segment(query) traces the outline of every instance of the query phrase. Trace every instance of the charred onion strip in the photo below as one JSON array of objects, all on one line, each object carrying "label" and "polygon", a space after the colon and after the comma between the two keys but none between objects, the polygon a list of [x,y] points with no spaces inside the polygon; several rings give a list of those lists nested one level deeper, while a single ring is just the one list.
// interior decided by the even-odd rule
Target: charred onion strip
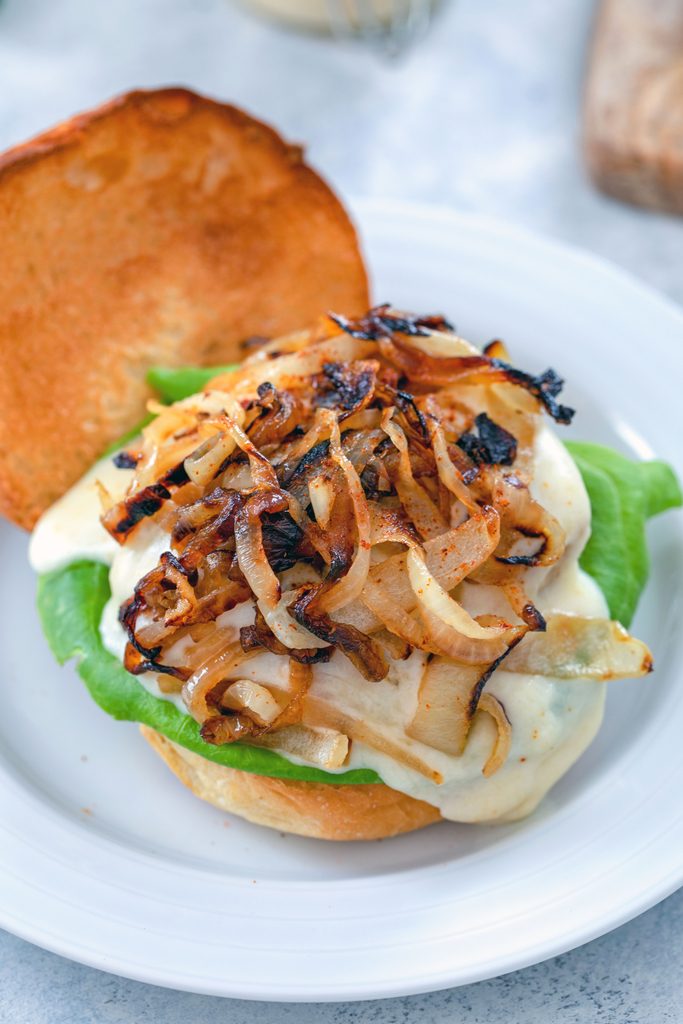
[{"label": "charred onion strip", "polygon": [[105,513],[101,520],[104,527],[119,544],[123,544],[130,533],[143,519],[153,516],[160,510],[165,501],[169,499],[172,493],[190,481],[183,460],[168,471],[154,483],[145,486],[111,508]]},{"label": "charred onion strip", "polygon": [[551,367],[539,375],[535,376],[515,368],[506,362],[499,359],[492,359],[491,364],[494,370],[500,372],[500,379],[523,388],[536,398],[554,420],[561,424],[570,424],[575,413],[573,409],[559,403],[555,400],[561,392],[565,382]]},{"label": "charred onion strip", "polygon": [[361,593],[369,572],[371,544],[371,518],[366,498],[358,474],[342,449],[338,423],[334,423],[331,427],[330,453],[333,461],[339,469],[343,478],[345,492],[350,499],[356,532],[356,551],[349,565],[346,554],[341,555],[338,564],[331,563],[329,579],[333,579],[332,585],[321,594],[316,608],[327,614],[337,611],[356,599]]},{"label": "charred onion strip", "polygon": [[260,610],[256,606],[255,613],[255,622],[252,626],[242,627],[240,631],[240,643],[244,652],[250,652],[259,648],[263,648],[277,655],[290,657],[293,662],[306,665],[329,661],[333,649],[328,647],[305,649],[291,648],[280,642],[270,629]]},{"label": "charred onion strip", "polygon": [[[200,572],[185,563],[186,555],[181,560],[169,551],[162,553],[159,564],[137,583],[133,597],[122,605],[118,616],[129,638],[124,660],[125,667],[135,675],[150,670],[185,680],[191,673],[188,669],[159,660],[162,652],[175,638],[179,627],[213,620],[220,614],[246,598],[243,588],[221,576],[222,584],[216,593],[211,591],[205,592],[207,579],[212,583],[210,569],[205,563],[202,567],[200,588]],[[156,621],[148,625],[138,626],[138,619],[143,612],[153,612]]]},{"label": "charred onion strip", "polygon": [[550,566],[556,564],[564,553],[566,542],[564,531],[555,518],[533,499],[527,486],[513,473],[501,473],[489,469],[481,475],[476,485],[499,511],[501,522],[501,538],[493,560],[476,573],[477,581],[498,585],[502,585],[519,580],[519,569],[523,567]]},{"label": "charred onion strip", "polygon": [[574,410],[557,402],[557,396],[561,392],[564,381],[551,367],[535,376],[525,371],[520,370],[499,359],[488,359],[484,356],[423,357],[421,361],[415,359],[413,353],[397,338],[390,342],[385,342],[386,354],[404,373],[423,387],[446,386],[458,379],[462,384],[485,384],[504,382],[522,388],[532,395],[553,419],[560,424],[570,424],[574,415]]},{"label": "charred onion strip", "polygon": [[399,453],[397,471],[390,475],[402,504],[409,518],[418,532],[425,539],[441,535],[447,531],[448,525],[436,504],[414,477],[411,463],[406,435],[399,425],[392,420],[394,408],[387,408],[382,416],[382,427]]},{"label": "charred onion strip", "polygon": [[[318,409],[315,414],[312,423],[300,438],[290,441],[275,453],[271,461],[276,468],[281,486],[288,488],[301,463],[308,455],[310,451],[322,442],[326,441],[329,430],[329,419],[323,409]],[[323,450],[326,454],[327,447]]]},{"label": "charred onion strip", "polygon": [[484,693],[479,703],[478,714],[487,713],[493,720],[497,730],[497,736],[492,750],[482,770],[483,775],[488,778],[497,772],[503,765],[507,759],[511,747],[512,739],[511,724],[501,702],[491,694]]},{"label": "charred onion strip", "polygon": [[146,658],[134,643],[130,642],[126,645],[123,662],[124,668],[133,675],[137,675],[147,672],[157,673],[171,676],[183,682],[188,676],[188,672],[180,667],[168,665],[151,658]]},{"label": "charred onion strip", "polygon": [[261,412],[260,416],[252,422],[247,432],[250,440],[257,449],[262,445],[270,445],[278,443],[290,433],[297,424],[300,414],[295,398],[289,391],[276,389],[270,382],[264,382],[258,386],[258,399],[255,404],[260,408]]},{"label": "charred onion strip", "polygon": [[420,316],[392,312],[390,304],[385,303],[372,308],[365,316],[356,320],[350,320],[336,313],[330,313],[329,317],[338,327],[355,338],[367,340],[378,340],[383,337],[390,337],[396,332],[412,336],[428,336],[432,331],[444,332],[452,332],[454,328],[442,315]]},{"label": "charred onion strip", "polygon": [[318,613],[315,607],[315,599],[318,593],[317,589],[304,592],[289,607],[290,612],[299,624],[328,645],[339,648],[366,679],[378,681],[386,677],[388,670],[388,664],[380,647],[367,635],[352,625],[333,621],[327,615]]},{"label": "charred onion strip", "polygon": [[313,381],[313,386],[316,392],[316,403],[326,408],[339,410],[339,422],[366,408],[374,396],[379,364],[376,360],[350,363],[327,363],[323,365],[323,371],[319,378]]},{"label": "charred onion strip", "polygon": [[248,456],[254,487],[277,489],[279,485],[277,474],[267,457],[260,452],[238,423],[232,417],[225,413],[222,418],[225,422],[227,431],[231,436],[235,444]]},{"label": "charred onion strip", "polygon": [[476,434],[469,432],[462,434],[457,442],[458,446],[463,449],[475,464],[494,464],[509,466],[513,464],[517,455],[517,439],[503,427],[496,423],[485,413],[481,413],[475,417],[474,424],[477,430]]},{"label": "charred onion strip", "polygon": [[516,615],[529,626],[531,631],[546,631],[546,622],[544,616],[528,597],[525,590],[519,582],[512,581],[508,583],[504,583],[501,588]]},{"label": "charred onion strip", "polygon": [[218,487],[193,503],[179,507],[171,534],[172,542],[176,549],[183,552],[189,548],[194,552],[200,551],[205,554],[214,549],[213,545],[226,541],[234,534],[234,515],[242,507],[244,500],[238,492]]},{"label": "charred onion strip", "polygon": [[275,608],[281,596],[281,590],[279,580],[269,564],[264,545],[261,518],[265,513],[278,513],[287,510],[289,506],[288,496],[278,489],[261,491],[248,498],[234,519],[234,530],[236,554],[240,569],[257,600],[271,610]]},{"label": "charred onion strip", "polygon": [[112,456],[112,461],[116,468],[123,469],[132,469],[136,468],[140,455],[129,450],[123,450]]},{"label": "charred onion strip", "polygon": [[565,381],[551,368],[536,376],[514,367],[502,359],[485,355],[471,355],[439,356],[431,355],[411,344],[411,337],[428,335],[434,330],[444,330],[445,322],[439,327],[428,325],[426,319],[393,317],[385,312],[389,307],[379,307],[382,312],[373,309],[364,320],[353,322],[340,317],[332,317],[339,326],[354,337],[377,340],[383,355],[394,364],[413,382],[430,387],[447,386],[457,379],[471,383],[489,383],[503,381],[522,388],[534,397],[557,423],[567,424],[571,422],[575,410],[556,402]]},{"label": "charred onion strip", "polygon": [[343,515],[338,517],[337,526],[331,532],[329,576],[320,584],[305,590],[289,607],[290,613],[298,623],[320,639],[340,649],[367,679],[378,680],[384,678],[388,671],[388,665],[382,651],[369,637],[353,626],[331,620],[330,614],[342,608],[360,596],[368,576],[370,564],[371,534],[370,514],[360,480],[354,468],[342,450],[338,424],[336,420],[330,424],[330,457],[343,476],[344,488],[337,497],[348,496],[352,505],[357,535],[354,555],[352,539],[348,529],[351,521]]},{"label": "charred onion strip", "polygon": [[[163,645],[157,642],[151,647],[137,635],[137,619],[148,606],[150,588],[159,588],[166,577],[167,563],[162,560],[161,564],[140,580],[136,586],[133,596],[120,607],[119,620],[127,635],[128,639],[124,657],[124,665],[129,672],[136,675],[146,671],[152,671],[172,675],[182,679],[188,677],[180,669],[166,665],[159,661]],[[162,625],[157,629],[158,639],[162,639],[169,630],[165,620],[168,611],[164,610]]]},{"label": "charred onion strip", "polygon": [[310,333],[304,332],[299,348],[294,351],[287,351],[276,342],[245,363],[240,370],[232,372],[226,378],[216,378],[212,383],[213,388],[223,386],[239,401],[243,399],[252,401],[257,391],[258,385],[266,381],[278,389],[294,391],[302,386],[302,381],[310,387],[311,378],[321,374],[326,363],[348,363],[375,357],[376,345],[372,342],[354,338],[346,334],[320,339],[312,345]]},{"label": "charred onion strip", "polygon": [[428,427],[434,455],[438,477],[445,488],[458,499],[470,514],[476,514],[479,507],[475,497],[465,483],[451,459],[443,430],[435,414],[431,411],[435,407],[429,402],[430,414]]}]

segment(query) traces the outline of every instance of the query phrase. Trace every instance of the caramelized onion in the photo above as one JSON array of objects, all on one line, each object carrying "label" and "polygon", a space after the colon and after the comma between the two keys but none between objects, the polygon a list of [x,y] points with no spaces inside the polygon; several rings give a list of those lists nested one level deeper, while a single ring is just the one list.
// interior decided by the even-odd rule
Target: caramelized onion
[{"label": "caramelized onion", "polygon": [[[368,582],[363,594],[363,599],[366,607],[373,617],[372,621],[364,624],[370,633],[382,626],[413,647],[422,647],[424,643],[425,632],[423,627],[417,620],[414,615],[395,600],[391,592],[386,590],[384,584],[380,583],[373,579]],[[405,568],[405,562],[397,563]]]},{"label": "caramelized onion", "polygon": [[[460,501],[470,514],[476,514],[479,507],[474,496],[470,491],[458,473],[449,454],[443,431],[433,411],[428,420],[428,427],[435,458],[437,473],[443,485]],[[428,405],[431,411],[434,407]]]},{"label": "caramelized onion", "polygon": [[250,496],[235,518],[234,527],[236,554],[240,569],[260,605],[270,610],[274,609],[280,598],[280,584],[268,561],[264,547],[261,517],[266,513],[280,512],[288,508],[288,499],[280,490],[265,490]]},{"label": "caramelized onion", "polygon": [[[555,518],[533,499],[527,487],[512,473],[499,478],[496,489],[496,501],[502,509],[501,521],[502,533],[500,550],[496,552],[496,560],[503,564],[547,567],[558,562],[565,550],[566,538],[563,529]],[[520,538],[539,539],[532,553],[517,553],[514,549],[515,541]]]},{"label": "caramelized onion", "polygon": [[410,340],[404,337],[395,336],[379,340],[380,351],[387,361],[394,365],[415,384],[423,388],[445,387],[451,385],[454,380],[470,377],[476,372],[485,373],[490,372],[490,361],[474,349],[460,355],[448,356],[438,356],[430,355],[415,348]]},{"label": "caramelized onion", "polygon": [[261,735],[253,740],[253,745],[275,749],[286,755],[291,755],[325,770],[336,770],[343,766],[348,756],[349,748],[349,738],[337,729],[313,728],[300,724],[290,724]]},{"label": "caramelized onion", "polygon": [[[561,423],[572,416],[557,400],[562,382],[552,370],[536,377],[512,367],[500,342],[481,353],[453,333],[442,317],[416,317],[379,305],[358,320],[323,317],[312,329],[266,343],[235,372],[215,379],[207,391],[170,407],[154,406],[156,418],[124,461],[133,471],[132,485],[122,502],[105,497],[104,527],[122,544],[147,517],[169,534],[168,549],[120,609],[128,640],[124,664],[132,673],[155,672],[164,691],[179,690],[206,743],[247,742],[270,747],[333,770],[346,763],[350,740],[374,748],[438,784],[442,777],[420,757],[418,742],[455,757],[463,753],[477,714],[493,719],[497,739],[482,771],[488,777],[500,768],[510,751],[511,727],[502,704],[484,688],[496,669],[562,679],[606,679],[644,674],[651,668],[650,652],[613,622],[554,613],[547,622],[528,594],[542,593],[543,573],[565,557],[566,538],[560,524],[531,494],[535,432],[542,408]],[[312,665],[343,653],[368,682],[386,678],[391,661],[407,658],[414,648],[429,655],[406,739],[393,737],[315,694]],[[243,661],[264,650],[289,660],[288,682],[277,685],[246,678]],[[490,610],[508,609],[509,617],[468,614],[455,589],[466,580],[470,596],[480,583],[496,587]],[[254,608],[253,623],[239,630],[218,625],[220,614],[246,601]]]},{"label": "caramelized onion", "polygon": [[425,539],[439,536],[447,531],[448,525],[437,506],[420,484],[415,481],[409,455],[407,439],[404,432],[399,425],[392,421],[393,409],[389,408],[384,413],[382,420],[382,428],[387,434],[399,453],[398,470],[393,481],[402,504],[408,516],[419,533]]},{"label": "caramelized onion", "polygon": [[226,715],[214,715],[206,718],[202,724],[200,731],[201,738],[206,742],[212,745],[222,745],[250,738],[262,731],[252,718],[242,714]]},{"label": "caramelized onion", "polygon": [[260,603],[259,607],[269,627],[277,638],[286,648],[299,650],[304,651],[326,648],[331,642],[308,627],[308,622],[297,620],[291,613],[291,607],[299,602],[310,591],[310,587],[302,587],[297,589],[284,592],[274,609]]},{"label": "caramelized onion", "polygon": [[280,448],[273,458],[272,463],[277,467],[278,477],[289,490],[292,475],[307,455],[323,441],[329,437],[330,422],[325,409],[317,409],[311,425],[302,436]]},{"label": "caramelized onion", "polygon": [[441,773],[427,765],[419,756],[410,749],[410,743],[405,745],[392,740],[382,733],[379,733],[357,716],[343,711],[328,702],[316,697],[308,696],[304,703],[304,721],[311,725],[322,726],[340,731],[356,742],[361,743],[385,754],[419,774],[438,784],[444,782]]},{"label": "caramelized onion", "polygon": [[[267,359],[268,351],[260,350],[252,360],[248,360],[238,371],[233,372],[223,381],[236,398],[251,397],[257,392],[258,385],[266,380],[279,390],[295,390],[313,377],[321,373],[325,363],[341,363],[362,360],[375,354],[376,347],[373,343],[352,338],[344,333],[319,343],[275,358]],[[216,388],[220,382],[220,377],[211,383]]]},{"label": "caramelized onion", "polygon": [[476,666],[464,666],[442,657],[434,657],[427,663],[421,680],[416,711],[406,731],[409,736],[431,747],[453,756],[460,756],[465,748],[473,717],[472,703],[482,670]]},{"label": "caramelized onion", "polygon": [[652,672],[652,657],[646,645],[633,637],[617,622],[599,618],[588,618],[567,614],[554,614],[548,619],[546,632],[530,633],[505,662],[505,670],[562,679],[584,679],[605,681],[617,678],[636,678]]},{"label": "caramelized onion", "polygon": [[279,391],[269,381],[259,385],[257,405],[261,408],[261,415],[251,423],[248,432],[250,440],[257,448],[263,445],[272,445],[277,443],[286,436],[296,425],[300,415],[295,398],[291,393],[285,390]]},{"label": "caramelized onion", "polygon": [[358,339],[374,339],[391,338],[395,332],[399,332],[413,339],[430,337],[434,332],[451,332],[452,327],[443,315],[437,314],[421,316],[392,309],[388,302],[371,308],[363,317],[353,320],[336,313],[328,313],[329,320],[337,327]]},{"label": "caramelized onion", "polygon": [[[479,514],[441,536],[424,543],[424,556],[427,567],[444,590],[451,591],[488,558],[497,545],[499,520],[496,511],[490,507],[480,510]],[[402,632],[397,634],[407,639],[410,626],[401,613],[409,613],[417,607],[417,600],[408,576],[405,553],[391,556],[371,567],[362,596],[362,604],[358,604],[352,609],[345,609],[345,619],[368,634],[385,624],[390,628],[391,617],[395,614],[395,624],[403,623]],[[416,638],[413,646],[418,645],[418,633],[410,633]]]},{"label": "caramelized onion", "polygon": [[227,410],[239,423],[243,422],[244,412],[225,392],[206,391],[167,406],[152,402],[148,402],[148,410],[156,417],[142,429],[143,441],[137,462],[132,491],[152,482],[174,465],[183,460],[194,450],[219,430],[218,418]]},{"label": "caramelized onion", "polygon": [[154,516],[173,493],[188,482],[189,478],[182,460],[173,466],[153,483],[144,486],[110,508],[101,518],[102,525],[118,543],[123,544],[138,524],[148,517]]},{"label": "caramelized onion", "polygon": [[313,676],[311,664],[304,664],[290,657],[289,665],[287,693],[287,703],[276,722],[275,727],[279,729],[287,725],[296,724],[302,720],[303,702],[312,682]]},{"label": "caramelized onion", "polygon": [[420,542],[414,529],[406,519],[402,510],[383,507],[375,502],[368,502],[371,519],[371,542],[373,546],[380,544],[402,544],[407,546],[420,548]]},{"label": "caramelized onion", "polygon": [[[325,646],[306,648],[288,646],[283,643],[270,628],[258,605],[255,610],[255,622],[253,626],[243,627],[240,631],[240,642],[244,651],[251,651],[261,647],[281,656],[289,656],[292,662],[305,666],[318,662],[328,660],[332,650]],[[287,603],[292,601],[292,591],[287,591],[281,600],[283,606],[281,615],[286,616],[280,627],[288,631],[287,634],[290,638],[299,629],[286,612]],[[271,621],[278,614],[279,606],[271,616]],[[320,643],[314,636],[312,641]]]},{"label": "caramelized onion", "polygon": [[336,494],[331,479],[325,474],[320,474],[312,479],[308,485],[308,490],[311,504],[317,524],[323,532],[329,526]]},{"label": "caramelized onion", "polygon": [[235,450],[235,440],[229,433],[220,433],[212,436],[184,459],[184,466],[190,480],[201,487],[207,486],[217,475],[226,459]]},{"label": "caramelized onion", "polygon": [[482,770],[483,775],[488,778],[497,772],[503,765],[507,759],[511,747],[512,737],[511,725],[504,708],[498,699],[489,693],[484,693],[479,700],[478,714],[487,714],[493,719],[498,733],[492,750]]},{"label": "caramelized onion", "polygon": [[220,702],[222,707],[233,710],[242,711],[258,725],[263,726],[270,726],[280,714],[281,710],[280,706],[266,686],[251,680],[243,679],[230,683],[222,695]]},{"label": "caramelized onion", "polygon": [[235,443],[248,457],[254,485],[256,487],[277,489],[279,485],[277,474],[267,458],[258,450],[250,439],[244,432],[236,420],[225,413],[224,419],[227,431]]},{"label": "caramelized onion", "polygon": [[[519,628],[513,628],[506,624],[499,626],[483,626],[475,619],[445,591],[417,553],[412,550],[407,553],[407,566],[410,583],[417,600],[420,611],[425,617],[428,639],[433,638],[434,643],[445,653],[460,660],[465,660],[465,651],[469,656],[466,660],[481,664],[491,662],[501,656],[510,644],[519,637]],[[458,653],[443,650],[451,642]]]},{"label": "caramelized onion", "polygon": [[380,647],[368,635],[349,623],[333,621],[329,616],[315,612],[315,599],[318,593],[317,588],[305,590],[289,607],[290,612],[298,623],[324,643],[339,648],[366,679],[377,681],[384,679],[388,672],[388,664]]},{"label": "caramelized onion", "polygon": [[328,362],[323,365],[323,373],[313,383],[316,393],[316,402],[328,408],[332,408],[338,411],[338,417],[340,422],[365,409],[372,399],[374,395],[379,363],[375,360],[348,363]]},{"label": "caramelized onion", "polygon": [[192,717],[202,723],[214,715],[228,683],[229,675],[254,654],[244,652],[238,642],[232,640],[224,643],[223,647],[206,659],[189,678],[183,687],[182,694],[183,700]]},{"label": "caramelized onion", "polygon": [[361,592],[366,581],[370,565],[371,535],[371,520],[366,498],[357,473],[353,466],[342,450],[338,424],[332,425],[330,451],[331,457],[341,471],[353,508],[353,513],[357,535],[356,542],[356,553],[350,566],[341,578],[335,580],[333,586],[321,597],[316,606],[325,614],[335,612],[357,598]]}]

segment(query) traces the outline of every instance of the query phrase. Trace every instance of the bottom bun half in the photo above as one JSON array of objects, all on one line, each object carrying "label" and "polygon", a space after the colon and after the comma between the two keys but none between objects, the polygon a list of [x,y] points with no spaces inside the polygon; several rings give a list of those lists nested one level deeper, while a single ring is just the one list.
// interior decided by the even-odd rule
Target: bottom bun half
[{"label": "bottom bun half", "polygon": [[179,746],[148,727],[140,726],[143,736],[177,776],[195,795],[221,809],[263,826],[304,836],[330,840],[367,840],[383,838],[418,829],[440,820],[439,809],[380,784],[338,785],[272,778],[245,772],[217,764]]}]

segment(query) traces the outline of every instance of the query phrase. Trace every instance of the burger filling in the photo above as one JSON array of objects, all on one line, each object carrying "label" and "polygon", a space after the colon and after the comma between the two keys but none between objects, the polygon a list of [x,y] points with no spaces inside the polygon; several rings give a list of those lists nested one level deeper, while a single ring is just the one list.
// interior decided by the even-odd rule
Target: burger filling
[{"label": "burger filling", "polygon": [[32,563],[43,572],[85,557],[109,564],[111,594],[99,626],[104,645],[147,690],[193,717],[207,746],[244,745],[278,751],[292,763],[314,766],[334,774],[370,768],[389,786],[437,806],[444,817],[458,821],[508,820],[527,814],[585,749],[601,724],[607,679],[642,675],[652,667],[648,649],[611,620],[602,593],[578,563],[591,531],[591,508],[579,470],[546,421],[569,423],[573,412],[558,401],[562,382],[551,369],[537,377],[513,367],[500,341],[481,352],[457,336],[441,317],[416,318],[380,306],[356,322],[327,316],[314,329],[264,344],[236,370],[217,377],[200,393],[166,407],[152,402],[154,418],[135,441],[99,464],[42,519],[32,541]]}]

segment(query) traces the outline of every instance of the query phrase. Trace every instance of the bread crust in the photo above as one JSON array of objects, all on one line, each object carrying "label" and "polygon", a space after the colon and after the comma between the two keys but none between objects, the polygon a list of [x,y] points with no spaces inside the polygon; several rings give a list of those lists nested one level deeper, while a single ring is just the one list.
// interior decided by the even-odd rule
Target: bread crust
[{"label": "bread crust", "polygon": [[331,189],[304,163],[301,148],[287,144],[270,128],[237,109],[178,88],[132,92],[71,120],[0,156],[0,236],[3,241],[3,270],[0,282],[0,512],[26,528],[89,467],[108,445],[142,418],[149,393],[144,377],[150,365],[212,365],[236,360],[241,340],[256,333],[274,337],[312,321],[328,308],[359,314],[368,306],[366,275],[353,226]]},{"label": "bread crust", "polygon": [[351,785],[331,785],[272,778],[244,772],[217,764],[179,746],[143,724],[140,728],[144,737],[178,777],[195,795],[219,808],[258,824],[286,832],[327,840],[367,840],[383,838],[418,829],[441,819],[437,808],[392,789],[383,784]]}]

